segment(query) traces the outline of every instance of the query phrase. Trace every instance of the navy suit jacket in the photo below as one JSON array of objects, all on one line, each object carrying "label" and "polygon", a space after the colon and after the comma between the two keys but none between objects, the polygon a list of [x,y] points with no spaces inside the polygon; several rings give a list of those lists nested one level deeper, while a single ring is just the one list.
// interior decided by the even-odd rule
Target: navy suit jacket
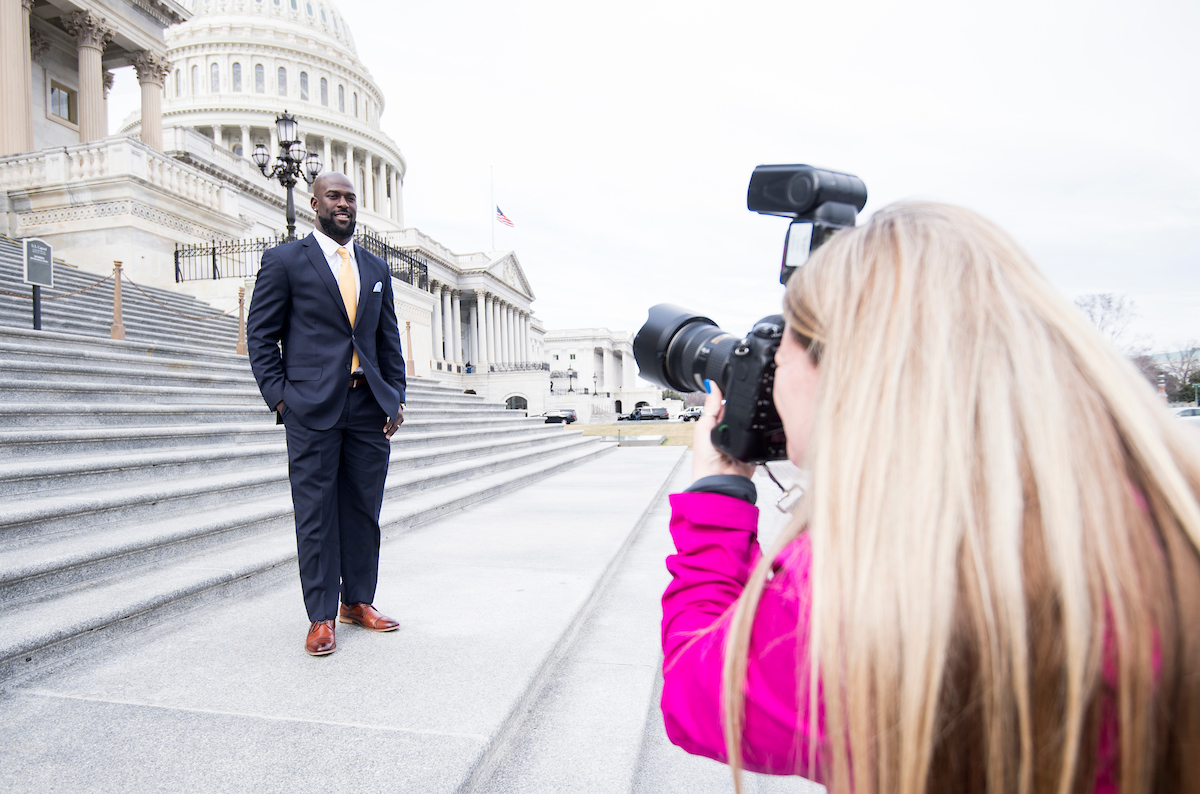
[{"label": "navy suit jacket", "polygon": [[406,379],[389,268],[384,261],[355,244],[355,255],[360,275],[360,290],[355,323],[352,329],[335,277],[317,241],[312,235],[265,251],[254,289],[247,324],[248,356],[263,398],[272,409],[282,400],[302,425],[315,430],[328,430],[339,420],[347,398],[352,352],[357,350],[362,370],[374,397],[388,417],[395,418],[405,398]]}]

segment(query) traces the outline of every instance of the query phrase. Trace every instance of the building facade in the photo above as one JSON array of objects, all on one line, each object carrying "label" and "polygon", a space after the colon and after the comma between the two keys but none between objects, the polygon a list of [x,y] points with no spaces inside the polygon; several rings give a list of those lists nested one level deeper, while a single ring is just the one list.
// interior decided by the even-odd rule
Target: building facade
[{"label": "building facade", "polygon": [[[514,251],[460,254],[404,224],[405,156],[380,126],[386,100],[357,53],[351,30],[332,0],[0,0],[0,232],[14,238],[38,236],[52,243],[57,258],[102,273],[119,259],[132,280],[188,292],[227,309],[236,305],[239,286],[252,295],[253,277],[182,278],[178,265],[179,246],[214,247],[281,234],[287,193],[278,182],[266,179],[250,159],[256,145],[278,155],[275,119],[285,109],[297,117],[303,148],[316,153],[325,169],[349,175],[359,192],[359,228],[418,262],[428,278],[395,281],[396,306],[411,373],[436,377],[535,414],[544,411],[551,378],[543,354],[544,329],[532,312],[533,292]],[[140,108],[109,134],[105,102],[112,69],[133,65],[141,87]],[[314,222],[303,181],[296,186],[297,234],[307,234]]]}]

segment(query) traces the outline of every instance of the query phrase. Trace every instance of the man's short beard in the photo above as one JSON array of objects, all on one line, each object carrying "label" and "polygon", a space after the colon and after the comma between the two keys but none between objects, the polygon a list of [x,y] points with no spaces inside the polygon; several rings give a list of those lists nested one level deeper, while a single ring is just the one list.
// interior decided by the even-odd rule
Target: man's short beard
[{"label": "man's short beard", "polygon": [[338,240],[343,234],[352,239],[356,224],[356,219],[351,220],[348,230],[344,231],[336,227],[333,216],[318,216],[318,220],[321,227],[322,231],[332,239]]}]

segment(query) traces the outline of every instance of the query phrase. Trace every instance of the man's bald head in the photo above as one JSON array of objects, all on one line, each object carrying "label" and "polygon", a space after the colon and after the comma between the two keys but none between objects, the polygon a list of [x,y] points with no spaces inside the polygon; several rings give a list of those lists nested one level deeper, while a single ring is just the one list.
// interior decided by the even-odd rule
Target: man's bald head
[{"label": "man's bald head", "polygon": [[311,206],[317,216],[318,222],[322,231],[337,242],[345,244],[352,238],[356,223],[356,195],[354,185],[348,177],[340,172],[331,171],[320,174],[313,183],[312,190]]}]

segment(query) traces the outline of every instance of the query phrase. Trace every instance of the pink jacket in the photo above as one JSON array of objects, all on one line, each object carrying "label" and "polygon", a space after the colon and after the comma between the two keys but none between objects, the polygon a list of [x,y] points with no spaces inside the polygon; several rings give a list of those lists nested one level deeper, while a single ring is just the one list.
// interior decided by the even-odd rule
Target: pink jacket
[{"label": "pink jacket", "polygon": [[[756,537],[758,509],[743,500],[713,493],[683,493],[671,495],[672,515],[670,528],[678,553],[666,559],[673,580],[664,594],[662,632],[664,685],[661,704],[667,734],[673,743],[691,753],[727,762],[719,702],[724,645],[732,609],[761,554]],[[774,774],[799,774],[822,783],[824,776],[819,762],[827,747],[823,714],[818,712],[816,735],[810,735],[807,696],[809,677],[797,660],[807,660],[811,555],[808,535],[801,535],[778,556],[756,613],[751,638],[747,672],[743,758],[746,770]],[[1117,736],[1114,703],[1105,704],[1096,792],[1115,792]],[[818,768],[806,770],[810,747],[815,745]]]}]

